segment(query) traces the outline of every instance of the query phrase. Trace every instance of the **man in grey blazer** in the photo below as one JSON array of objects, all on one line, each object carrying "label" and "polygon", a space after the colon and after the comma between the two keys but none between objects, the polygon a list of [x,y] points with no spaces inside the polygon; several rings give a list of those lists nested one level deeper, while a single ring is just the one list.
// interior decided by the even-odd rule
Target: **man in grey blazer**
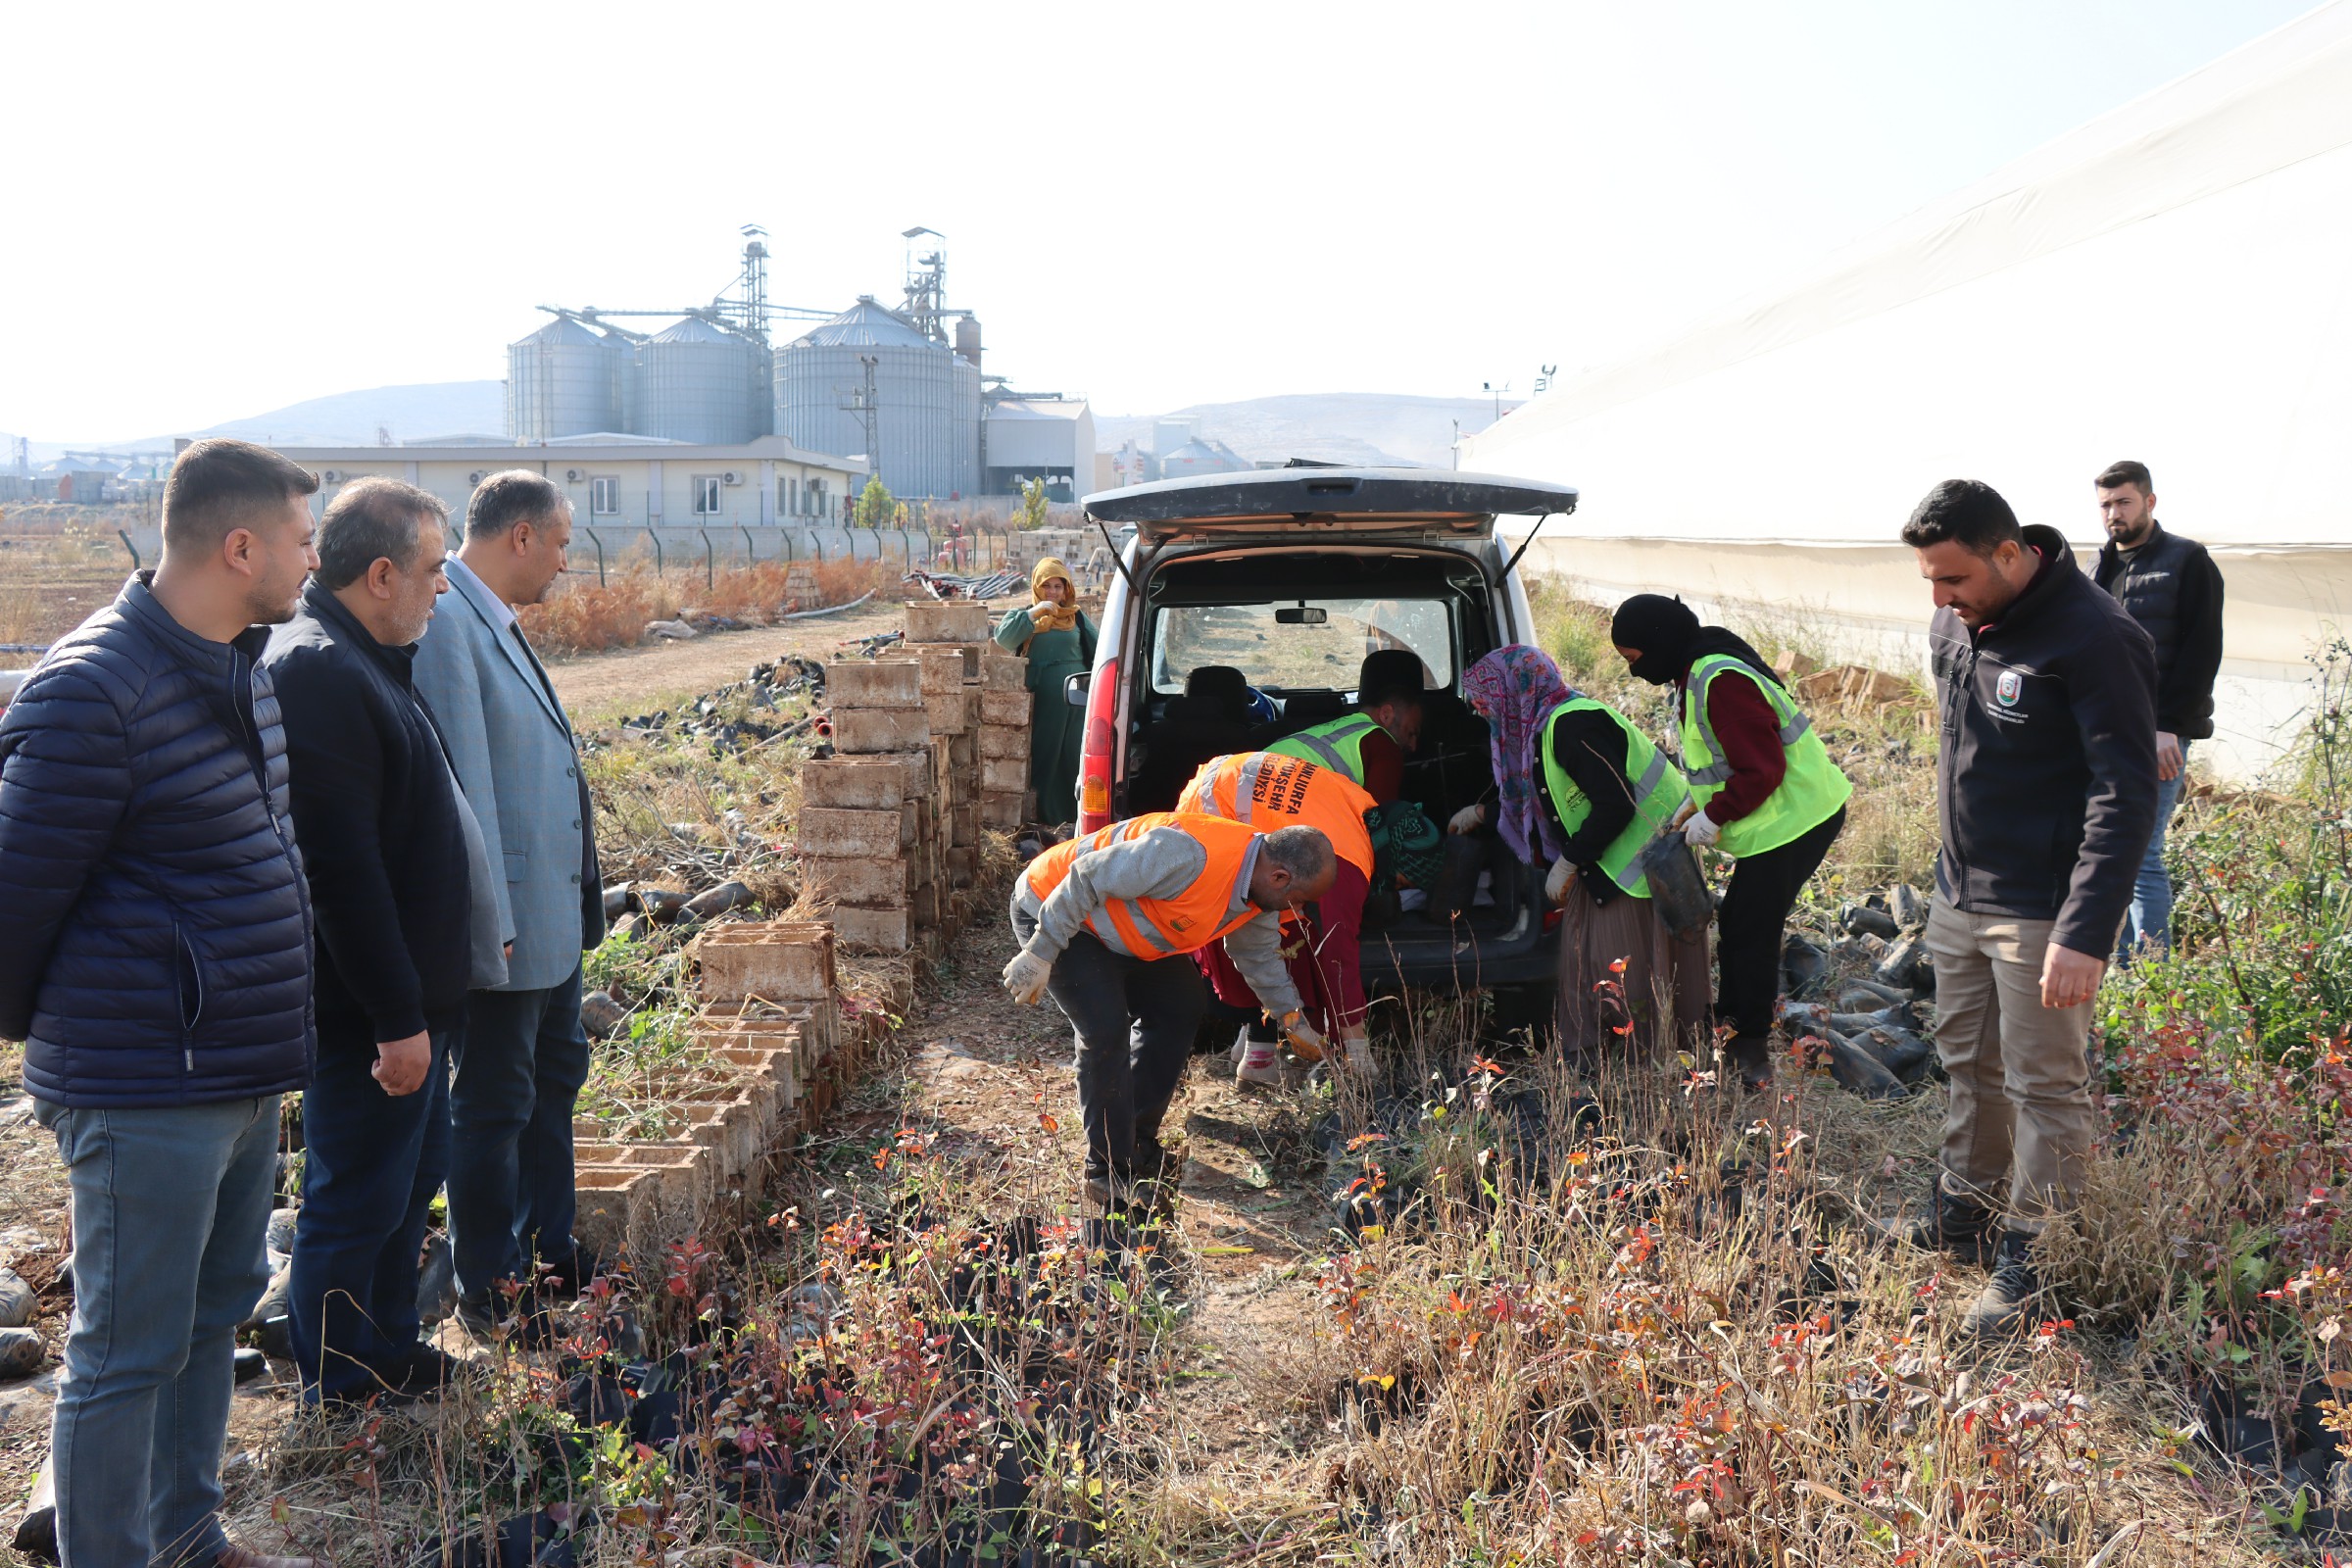
[{"label": "man in grey blazer", "polygon": [[507,1314],[504,1286],[540,1281],[576,1291],[595,1264],[574,1247],[572,1115],[589,1068],[589,1048],[579,1019],[582,953],[603,940],[605,922],[589,798],[573,734],[550,680],[516,625],[516,609],[544,600],[564,569],[572,510],[561,491],[540,473],[519,469],[491,474],[470,498],[464,546],[446,563],[450,591],[416,652],[414,680],[439,721],[462,787],[479,822],[490,863],[505,866],[497,892],[499,923],[508,942],[503,976],[474,975],[450,1099],[453,1138],[448,1184],[449,1224],[465,1323],[484,1336]]}]

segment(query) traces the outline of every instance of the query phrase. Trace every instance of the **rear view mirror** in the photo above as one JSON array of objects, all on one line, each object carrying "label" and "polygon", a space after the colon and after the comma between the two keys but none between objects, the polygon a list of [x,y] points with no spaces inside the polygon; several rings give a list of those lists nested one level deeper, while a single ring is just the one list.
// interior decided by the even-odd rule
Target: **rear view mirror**
[{"label": "rear view mirror", "polygon": [[1277,608],[1274,617],[1279,625],[1325,625],[1328,621],[1328,612],[1321,607],[1296,606]]},{"label": "rear view mirror", "polygon": [[1088,703],[1092,677],[1091,671],[1071,674],[1065,678],[1063,691],[1066,704],[1071,707],[1084,710]]}]

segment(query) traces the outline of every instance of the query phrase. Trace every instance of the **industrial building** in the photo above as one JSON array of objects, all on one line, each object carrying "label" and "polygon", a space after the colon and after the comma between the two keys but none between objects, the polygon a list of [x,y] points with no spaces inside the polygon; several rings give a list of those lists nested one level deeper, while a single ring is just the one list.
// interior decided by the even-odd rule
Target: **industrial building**
[{"label": "industrial building", "polygon": [[572,502],[576,525],[662,529],[764,527],[841,521],[865,479],[860,462],[802,450],[780,436],[758,436],[739,443],[690,444],[599,435],[504,446],[463,442],[392,447],[280,447],[273,450],[318,473],[322,484],[314,505],[321,510],[342,487],[364,476],[378,475],[404,480],[438,496],[461,520],[475,488],[487,474],[511,468],[534,469],[556,482]]},{"label": "industrial building", "polygon": [[[900,497],[940,498],[1016,494],[1020,481],[1043,475],[1055,498],[1074,499],[1092,486],[1096,469],[1092,416],[1083,398],[1022,396],[981,369],[981,329],[974,314],[946,307],[944,248],[927,228],[906,231],[934,242],[911,257],[903,306],[895,310],[866,295],[839,314],[767,302],[764,231],[752,227],[737,280],[706,306],[659,311],[542,307],[557,318],[509,346],[508,435],[519,444],[582,437],[649,437],[708,447],[734,446],[774,435],[799,451],[856,460]],[[771,324],[779,317],[816,322],[780,347],[772,347]],[[617,318],[675,317],[675,323],[649,335],[622,326]]]}]

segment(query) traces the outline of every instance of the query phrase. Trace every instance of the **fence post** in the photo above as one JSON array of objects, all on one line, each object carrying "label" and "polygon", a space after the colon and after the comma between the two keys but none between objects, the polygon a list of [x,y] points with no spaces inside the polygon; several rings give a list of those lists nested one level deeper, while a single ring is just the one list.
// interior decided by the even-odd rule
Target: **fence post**
[{"label": "fence post", "polygon": [[119,528],[117,531],[118,537],[130,558],[134,573],[143,568],[139,554],[127,535],[126,531]]},{"label": "fence post", "polygon": [[653,546],[656,559],[658,580],[662,574],[664,569],[662,546],[659,532],[649,526],[648,531],[649,539]]},{"label": "fence post", "polygon": [[706,547],[706,571],[708,588],[714,589],[714,551],[707,530],[698,528],[698,532]]},{"label": "fence post", "polygon": [[599,588],[607,587],[606,574],[606,558],[604,548],[592,527],[580,530],[586,534],[597,553]]},{"label": "fence post", "polygon": [[746,563],[747,566],[757,564],[756,549],[753,537],[748,527],[738,523],[738,528],[745,538],[747,552]]}]

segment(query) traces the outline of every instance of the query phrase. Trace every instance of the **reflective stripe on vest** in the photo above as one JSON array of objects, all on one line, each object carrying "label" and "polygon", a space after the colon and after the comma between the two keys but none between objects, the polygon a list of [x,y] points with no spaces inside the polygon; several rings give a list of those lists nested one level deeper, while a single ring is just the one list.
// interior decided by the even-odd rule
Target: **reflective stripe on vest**
[{"label": "reflective stripe on vest", "polygon": [[1682,717],[1683,760],[1693,802],[1702,807],[1722,790],[1732,773],[1707,711],[1708,689],[1715,678],[1730,672],[1750,682],[1764,697],[1779,722],[1778,735],[1785,749],[1786,771],[1780,785],[1752,812],[1723,827],[1718,847],[1733,857],[1758,854],[1789,843],[1833,816],[1851,795],[1851,783],[1835,763],[1809,720],[1778,681],[1762,676],[1733,655],[1709,655],[1696,662],[1688,676]]},{"label": "reflective stripe on vest", "polygon": [[1295,823],[1316,827],[1333,843],[1335,853],[1371,878],[1374,853],[1363,815],[1376,805],[1368,794],[1336,771],[1304,759],[1270,751],[1223,756],[1204,763],[1186,786],[1176,805],[1176,810],[1231,818],[1267,831]]},{"label": "reflective stripe on vest", "polygon": [[1691,792],[1659,747],[1626,717],[1604,703],[1578,697],[1554,709],[1544,721],[1544,743],[1541,759],[1551,799],[1567,833],[1574,834],[1590,816],[1593,804],[1557,762],[1552,729],[1564,715],[1582,710],[1604,713],[1627,737],[1627,769],[1635,774],[1630,791],[1635,809],[1629,821],[1602,851],[1595,863],[1620,889],[1636,897],[1648,897],[1646,879],[1634,868],[1642,850],[1668,825]]},{"label": "reflective stripe on vest", "polygon": [[1320,762],[1361,787],[1365,771],[1361,758],[1361,743],[1380,725],[1367,714],[1348,714],[1306,729],[1275,743],[1265,749],[1273,753]]},{"label": "reflective stripe on vest", "polygon": [[1083,925],[1112,952],[1151,961],[1203,948],[1256,917],[1260,911],[1249,902],[1248,876],[1253,866],[1258,833],[1245,824],[1200,813],[1154,812],[1129,819],[1055,846],[1032,861],[1021,880],[1024,906],[1036,913],[1066,879],[1078,857],[1140,839],[1160,828],[1182,831],[1201,845],[1206,857],[1202,871],[1189,889],[1169,898],[1112,899],[1089,913]]}]

